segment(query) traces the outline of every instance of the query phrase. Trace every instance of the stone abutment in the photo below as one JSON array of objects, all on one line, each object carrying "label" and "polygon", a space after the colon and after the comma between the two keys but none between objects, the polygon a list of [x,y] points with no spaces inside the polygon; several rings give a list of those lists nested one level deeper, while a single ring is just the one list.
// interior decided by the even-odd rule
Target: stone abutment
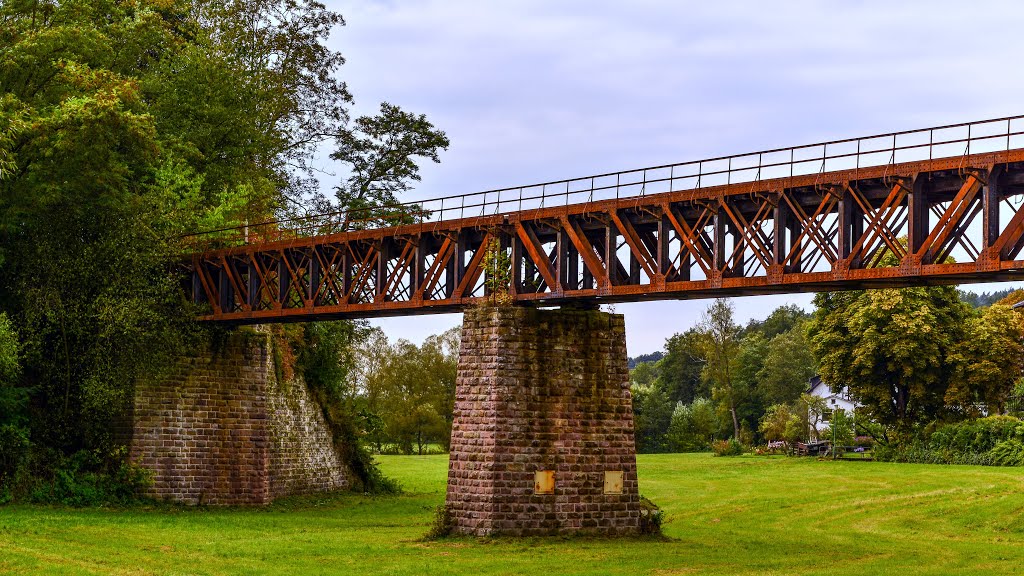
[{"label": "stone abutment", "polygon": [[271,335],[263,330],[239,329],[217,346],[211,346],[190,357],[181,359],[165,378],[136,384],[130,454],[133,461],[153,471],[154,482],[149,495],[161,499],[191,504],[232,505],[265,504],[286,495],[329,491],[348,487],[351,473],[337,451],[319,406],[311,397],[302,378],[280,379],[274,364]]}]

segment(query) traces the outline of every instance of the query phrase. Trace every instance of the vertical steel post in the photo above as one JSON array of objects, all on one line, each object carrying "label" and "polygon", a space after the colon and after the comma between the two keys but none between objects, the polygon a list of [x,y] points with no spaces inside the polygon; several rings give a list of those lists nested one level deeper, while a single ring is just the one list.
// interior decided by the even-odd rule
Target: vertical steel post
[{"label": "vertical steel post", "polygon": [[919,175],[915,175],[912,182],[911,191],[908,195],[908,253],[917,255],[928,235],[930,203],[927,198],[927,179]]},{"label": "vertical steel post", "polygon": [[854,213],[856,209],[856,203],[849,190],[844,190],[843,194],[838,203],[838,259],[843,260],[849,258],[855,240],[853,238],[853,225]]},{"label": "vertical steel post", "polygon": [[518,237],[518,235],[513,234],[511,240],[511,264],[512,268],[511,283],[513,294],[518,294],[522,292],[524,288],[523,283],[523,266],[524,262],[522,241]]},{"label": "vertical steel post", "polygon": [[281,308],[287,307],[287,297],[291,281],[289,269],[286,262],[287,255],[285,251],[281,251],[278,263],[278,302]]},{"label": "vertical steel post", "polygon": [[234,311],[234,301],[233,290],[229,275],[230,272],[227,267],[229,265],[227,259],[223,268],[218,268],[218,283],[219,305],[223,313],[229,313]]},{"label": "vertical steel post", "polygon": [[725,251],[725,241],[727,226],[727,218],[724,214],[720,204],[715,209],[713,220],[713,268],[718,271],[724,271],[727,266]]},{"label": "vertical steel post", "polygon": [[556,233],[555,262],[555,277],[559,285],[550,288],[554,291],[561,292],[567,284],[568,270],[567,271],[568,253],[568,247],[569,241],[564,230],[563,230],[560,225]]},{"label": "vertical steel post", "polygon": [[988,175],[987,182],[982,191],[983,217],[982,250],[992,247],[996,242],[1000,234],[1000,220],[999,213],[1001,198],[1000,179],[1005,170],[1005,165],[999,164],[994,166]]},{"label": "vertical steel post", "polygon": [[785,232],[787,228],[789,219],[789,209],[784,197],[785,191],[779,193],[774,210],[774,218],[773,225],[774,229],[773,242],[773,264],[785,264],[787,252]]},{"label": "vertical steel post", "polygon": [[314,306],[318,304],[317,299],[322,277],[322,271],[319,258],[319,248],[314,246],[311,250],[309,265],[309,284],[307,290],[308,301]]}]

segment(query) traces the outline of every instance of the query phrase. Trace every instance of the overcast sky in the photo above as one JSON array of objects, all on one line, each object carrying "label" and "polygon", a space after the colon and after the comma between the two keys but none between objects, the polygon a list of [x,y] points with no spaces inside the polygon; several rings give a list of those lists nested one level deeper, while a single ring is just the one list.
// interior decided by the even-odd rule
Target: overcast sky
[{"label": "overcast sky", "polygon": [[[438,165],[424,166],[422,182],[410,199],[455,194],[736,153],[1024,113],[1020,57],[1024,52],[1024,8],[1013,2],[842,2],[502,1],[457,0],[415,1],[329,0],[325,3],[344,15],[348,25],[337,30],[330,42],[348,59],[342,73],[356,99],[354,114],[372,114],[382,100],[425,115],[451,138],[451,146]],[[695,324],[709,302],[696,300],[616,305],[626,319],[630,355],[660,350],[666,338]],[[402,337],[416,341],[460,323],[460,314],[375,320],[392,339]],[[791,302],[810,308],[810,295],[734,298],[739,319],[764,318],[774,307]],[[1003,285],[978,285],[974,290],[999,289]],[[324,169],[338,173],[325,159]]]}]

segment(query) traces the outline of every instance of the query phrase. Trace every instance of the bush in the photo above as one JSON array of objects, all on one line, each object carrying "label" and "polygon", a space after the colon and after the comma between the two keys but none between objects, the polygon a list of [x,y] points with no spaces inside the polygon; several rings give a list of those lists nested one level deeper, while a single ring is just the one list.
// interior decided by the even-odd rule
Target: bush
[{"label": "bush", "polygon": [[983,453],[991,450],[998,444],[1009,439],[1024,440],[1024,422],[1016,418],[1005,416],[992,416],[939,426],[930,436],[928,443],[932,449],[964,452]]},{"label": "bush", "polygon": [[994,447],[989,453],[991,457],[993,465],[1006,466],[1017,466],[1024,465],[1024,443],[1014,439],[1001,442]]},{"label": "bush", "polygon": [[661,534],[662,525],[664,518],[664,512],[650,500],[644,496],[640,496],[640,532],[643,534]]},{"label": "bush", "polygon": [[983,465],[996,465],[991,453],[961,452],[950,450],[935,450],[918,442],[905,445],[877,445],[872,454],[877,461],[884,461],[906,463],[938,464]]},{"label": "bush", "polygon": [[454,520],[448,505],[443,505],[435,507],[435,515],[430,530],[424,539],[433,540],[443,538],[451,534],[454,528]]},{"label": "bush", "polygon": [[108,467],[96,466],[97,455],[87,451],[81,451],[68,459],[65,466],[57,469],[53,481],[48,484],[42,484],[32,494],[32,501],[44,503],[59,503],[72,506],[91,506],[107,504],[127,504],[139,501],[141,493],[152,483],[149,471],[124,460]]},{"label": "bush", "polygon": [[95,450],[84,450],[67,457],[53,450],[33,448],[19,473],[12,491],[16,498],[39,504],[58,504],[71,506],[124,505],[142,502],[146,500],[142,495],[152,483],[151,472],[131,462],[127,457],[127,449],[122,447],[105,454]]},{"label": "bush", "polygon": [[739,441],[734,438],[730,438],[732,439],[715,441],[712,444],[712,450],[716,456],[737,456],[741,455],[745,452],[745,448]]},{"label": "bush", "polygon": [[920,437],[898,443],[880,444],[874,448],[875,459],[882,461],[944,464],[959,464],[1005,466],[1024,466],[1024,422],[1014,417],[1002,416],[993,416],[949,424],[933,424],[924,430]]},{"label": "bush", "polygon": [[837,409],[833,411],[829,427],[821,432],[821,438],[828,440],[833,441],[836,446],[849,446],[853,445],[855,439],[853,427],[853,416],[842,409]]},{"label": "bush", "polygon": [[689,405],[678,402],[672,414],[671,421],[665,438],[668,444],[668,448],[674,452],[700,452],[708,450],[714,434],[719,427],[719,422],[714,406],[711,401],[703,398],[697,398]]}]

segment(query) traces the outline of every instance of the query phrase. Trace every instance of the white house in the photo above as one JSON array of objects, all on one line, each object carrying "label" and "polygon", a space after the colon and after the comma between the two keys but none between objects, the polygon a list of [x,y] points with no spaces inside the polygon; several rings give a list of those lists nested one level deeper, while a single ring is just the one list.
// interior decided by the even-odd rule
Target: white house
[{"label": "white house", "polygon": [[[829,385],[823,382],[819,375],[809,379],[809,388],[807,392],[812,395],[825,399],[828,408],[825,413],[821,415],[820,423],[828,423],[830,419],[832,411],[836,409],[841,409],[848,413],[852,413],[858,405],[850,396],[847,388],[843,387],[841,390],[833,391]],[[814,416],[810,414],[808,419],[811,427],[814,427]],[[818,431],[815,429],[810,432],[816,436]]]},{"label": "white house", "polygon": [[848,390],[845,386],[840,390],[834,391],[817,375],[809,379],[809,388],[807,392],[812,395],[826,399],[828,405],[830,409],[842,409],[848,412],[852,412],[858,405],[852,399],[849,394]]}]

